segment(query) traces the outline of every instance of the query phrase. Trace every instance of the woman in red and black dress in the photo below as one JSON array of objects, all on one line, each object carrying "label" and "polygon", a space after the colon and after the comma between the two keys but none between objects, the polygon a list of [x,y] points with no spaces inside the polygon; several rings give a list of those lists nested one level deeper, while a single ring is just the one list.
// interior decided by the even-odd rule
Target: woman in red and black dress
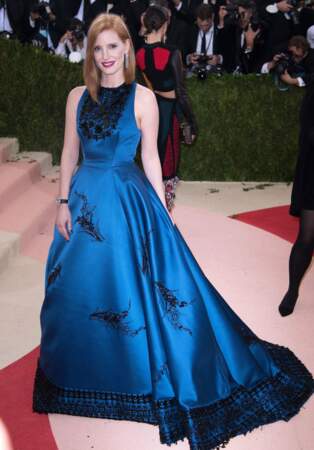
[{"label": "woman in red and black dress", "polygon": [[191,127],[192,141],[196,134],[196,123],[189,98],[185,87],[183,69],[180,51],[173,47],[163,44],[167,29],[168,21],[168,11],[160,6],[152,6],[147,9],[143,18],[143,22],[145,29],[145,44],[136,54],[137,66],[141,71],[147,85],[155,92],[159,109],[159,121],[158,148],[162,169],[163,178],[165,185],[167,208],[171,210],[174,203],[176,185],[178,181],[177,173],[180,155],[179,122],[183,120]]}]

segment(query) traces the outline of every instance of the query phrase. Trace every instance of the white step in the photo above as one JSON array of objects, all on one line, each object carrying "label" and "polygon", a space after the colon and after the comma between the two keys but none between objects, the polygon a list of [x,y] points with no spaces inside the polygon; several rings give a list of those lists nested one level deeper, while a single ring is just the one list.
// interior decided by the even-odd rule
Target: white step
[{"label": "white step", "polygon": [[19,151],[19,144],[17,139],[15,138],[0,138],[0,164],[6,162],[7,160],[14,159],[18,153]]},{"label": "white step", "polygon": [[3,231],[0,231],[0,274],[5,270],[6,270],[9,264],[11,259],[18,255],[19,251],[19,241],[20,243],[19,235],[15,233],[11,233]]},{"label": "white step", "polygon": [[39,316],[44,294],[44,264],[43,264],[29,257],[19,256],[12,259],[8,267],[0,276],[0,327],[1,331],[0,336],[0,369],[6,366],[20,358],[39,345],[40,337],[40,329]]}]

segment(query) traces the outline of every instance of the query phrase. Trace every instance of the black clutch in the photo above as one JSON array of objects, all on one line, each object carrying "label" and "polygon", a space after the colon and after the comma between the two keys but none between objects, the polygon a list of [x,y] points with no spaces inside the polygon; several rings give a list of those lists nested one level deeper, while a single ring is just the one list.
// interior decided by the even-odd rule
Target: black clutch
[{"label": "black clutch", "polygon": [[180,126],[181,128],[182,141],[184,144],[191,145],[193,141],[192,138],[192,128],[190,124],[186,122],[182,122]]}]

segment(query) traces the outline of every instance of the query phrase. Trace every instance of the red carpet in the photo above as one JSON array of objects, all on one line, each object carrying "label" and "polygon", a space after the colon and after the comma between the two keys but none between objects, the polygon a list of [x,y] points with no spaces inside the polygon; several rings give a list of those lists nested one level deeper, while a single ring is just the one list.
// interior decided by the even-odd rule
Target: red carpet
[{"label": "red carpet", "polygon": [[276,207],[258,210],[234,215],[232,218],[262,229],[280,237],[292,243],[295,241],[297,235],[299,220],[289,214],[289,206],[279,206],[281,207]]},{"label": "red carpet", "polygon": [[14,450],[58,450],[50,428],[48,416],[32,413],[32,400],[33,380],[39,352],[39,348],[37,348],[17,361],[0,371],[0,415],[8,429],[11,438],[13,442]]}]

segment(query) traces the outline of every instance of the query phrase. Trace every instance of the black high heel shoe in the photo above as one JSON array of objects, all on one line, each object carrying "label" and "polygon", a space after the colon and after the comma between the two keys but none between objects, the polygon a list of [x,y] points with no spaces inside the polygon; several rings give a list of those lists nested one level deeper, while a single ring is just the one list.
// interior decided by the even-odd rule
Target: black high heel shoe
[{"label": "black high heel shoe", "polygon": [[279,306],[279,313],[284,317],[289,315],[293,313],[298,297],[298,293],[294,294],[288,291],[285,295],[282,301]]}]

